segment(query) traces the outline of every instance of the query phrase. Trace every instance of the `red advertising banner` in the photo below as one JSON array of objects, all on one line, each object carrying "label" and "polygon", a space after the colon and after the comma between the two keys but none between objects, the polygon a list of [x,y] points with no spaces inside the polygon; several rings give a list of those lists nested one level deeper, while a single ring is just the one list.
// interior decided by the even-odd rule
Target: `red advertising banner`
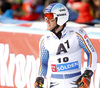
[{"label": "red advertising banner", "polygon": [[39,49],[38,50],[39,44],[39,42],[41,35],[22,33],[4,32],[0,32],[0,86],[1,84],[0,88],[13,88],[11,87],[16,88],[34,88],[34,82],[36,77],[35,75],[36,71],[35,73],[36,68],[35,63],[35,59],[39,58],[38,57]]},{"label": "red advertising banner", "polygon": [[[34,84],[36,76],[36,64],[35,60],[38,58],[39,50],[39,42],[40,38],[42,35],[33,34],[23,33],[7,32],[0,32],[0,88],[34,88]],[[92,79],[90,88],[100,88],[100,72],[99,68],[100,64],[100,40],[98,39],[91,39],[91,41],[96,49],[98,55],[98,59],[97,68],[95,73]],[[85,55],[83,52],[82,59],[82,63],[85,68],[86,66],[86,62]]]}]

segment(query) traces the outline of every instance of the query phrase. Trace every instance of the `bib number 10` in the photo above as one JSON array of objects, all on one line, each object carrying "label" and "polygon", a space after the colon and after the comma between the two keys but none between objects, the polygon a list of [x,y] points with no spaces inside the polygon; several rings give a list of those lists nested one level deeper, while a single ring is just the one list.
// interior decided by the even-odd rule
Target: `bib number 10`
[{"label": "bib number 10", "polygon": [[57,59],[58,61],[58,63],[67,62],[69,61],[69,58],[67,57],[62,58]]}]

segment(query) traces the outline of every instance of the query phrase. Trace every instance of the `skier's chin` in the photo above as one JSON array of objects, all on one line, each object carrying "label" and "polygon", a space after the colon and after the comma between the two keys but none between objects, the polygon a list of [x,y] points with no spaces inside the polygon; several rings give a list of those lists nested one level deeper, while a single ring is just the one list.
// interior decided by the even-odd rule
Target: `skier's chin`
[{"label": "skier's chin", "polygon": [[53,29],[50,25],[49,27],[48,25],[47,30],[52,30]]},{"label": "skier's chin", "polygon": [[54,29],[56,26],[47,25],[47,30],[51,30],[50,31]]}]

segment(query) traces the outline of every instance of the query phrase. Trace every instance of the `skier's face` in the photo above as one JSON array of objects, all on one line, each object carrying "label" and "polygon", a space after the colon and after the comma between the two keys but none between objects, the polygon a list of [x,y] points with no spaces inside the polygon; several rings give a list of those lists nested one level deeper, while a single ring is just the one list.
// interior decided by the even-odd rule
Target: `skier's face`
[{"label": "skier's face", "polygon": [[46,20],[47,26],[47,30],[53,30],[53,27],[54,29],[57,25],[57,22],[55,18],[54,20],[50,21],[51,20]]}]

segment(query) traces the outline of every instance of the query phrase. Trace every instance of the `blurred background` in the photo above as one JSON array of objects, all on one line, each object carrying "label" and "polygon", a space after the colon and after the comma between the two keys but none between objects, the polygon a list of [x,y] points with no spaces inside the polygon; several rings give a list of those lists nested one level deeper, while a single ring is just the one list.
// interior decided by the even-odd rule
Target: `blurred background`
[{"label": "blurred background", "polygon": [[79,23],[92,24],[96,23],[100,23],[100,0],[0,0],[0,16],[9,18],[14,19],[28,21],[44,21],[44,19],[43,12],[46,6],[52,3],[54,3],[59,2],[63,4],[68,8],[70,16],[69,17],[69,21],[71,21]]}]

